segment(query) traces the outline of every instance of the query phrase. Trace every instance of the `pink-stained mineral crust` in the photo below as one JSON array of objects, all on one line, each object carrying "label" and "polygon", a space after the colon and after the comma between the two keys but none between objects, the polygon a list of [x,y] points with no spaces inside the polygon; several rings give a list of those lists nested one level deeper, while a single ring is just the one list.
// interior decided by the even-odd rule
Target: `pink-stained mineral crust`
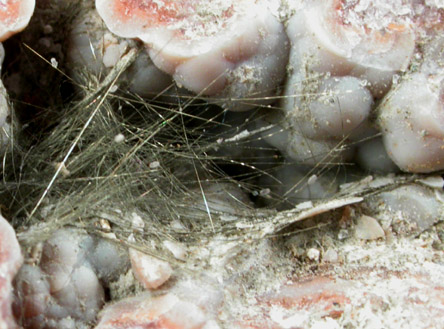
[{"label": "pink-stained mineral crust", "polygon": [[122,300],[104,309],[101,314],[100,320],[95,329],[121,329],[140,328],[163,329],[196,329],[211,328],[216,329],[220,327],[210,319],[203,309],[192,302],[183,300],[171,293],[152,298],[151,296],[146,294]]},{"label": "pink-stained mineral crust", "polygon": [[[238,100],[221,104],[231,110],[242,110],[249,109],[261,99],[272,94],[285,75],[285,67],[288,57],[288,44],[283,25],[269,10],[266,1],[161,1],[112,1],[96,0],[96,8],[110,30],[118,36],[129,38],[138,38],[146,44],[148,53],[156,66],[173,77],[178,85],[198,94]],[[248,97],[254,97],[252,104],[248,104]]]},{"label": "pink-stained mineral crust", "polygon": [[134,249],[130,249],[129,254],[131,261],[132,268],[134,275],[139,282],[147,289],[155,289],[161,286],[169,279],[173,272],[173,270],[168,262],[155,258],[149,255],[143,253]]},{"label": "pink-stained mineral crust", "polygon": [[32,15],[34,10],[35,4],[35,0],[4,0],[0,2],[0,42],[1,42],[7,39],[11,36],[23,30],[27,26]]},{"label": "pink-stained mineral crust", "polygon": [[361,268],[349,273],[348,277],[316,275],[296,283],[284,285],[277,290],[258,297],[258,302],[262,315],[254,318],[246,317],[238,323],[240,328],[268,328],[279,329],[302,328],[343,328],[353,324],[360,328],[376,328],[389,327],[397,323],[402,327],[409,323],[409,328],[438,328],[444,319],[442,291],[444,287],[431,278],[434,274],[434,270],[414,271],[389,271],[385,269],[375,269]]}]

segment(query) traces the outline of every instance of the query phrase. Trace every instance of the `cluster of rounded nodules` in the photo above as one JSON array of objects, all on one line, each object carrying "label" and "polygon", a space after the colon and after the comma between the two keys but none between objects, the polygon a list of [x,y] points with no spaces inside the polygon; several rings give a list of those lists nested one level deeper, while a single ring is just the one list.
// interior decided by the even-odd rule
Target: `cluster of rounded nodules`
[{"label": "cluster of rounded nodules", "polygon": [[105,239],[91,237],[83,231],[71,229],[63,229],[58,231],[43,244],[36,245],[32,252],[36,259],[29,258],[27,263],[22,266],[15,280],[16,295],[17,299],[14,306],[14,312],[21,325],[26,328],[87,328],[95,321],[97,313],[102,307],[105,301],[105,288],[123,272],[129,265],[128,255],[125,251]]},{"label": "cluster of rounded nodules", "polygon": [[[271,127],[262,131],[263,138],[289,158],[301,165],[335,164],[354,159],[365,169],[382,172],[389,172],[398,169],[411,172],[429,172],[444,169],[443,71],[443,42],[441,38],[443,9],[441,4],[428,1],[397,1],[387,4],[383,1],[358,1],[338,0],[316,1],[295,1],[290,5],[279,0],[239,1],[113,1],[97,0],[89,18],[83,18],[71,45],[86,55],[92,50],[78,49],[77,43],[90,48],[90,33],[86,34],[85,27],[103,19],[101,43],[104,65],[112,66],[131,39],[138,39],[144,43],[147,51],[137,64],[139,69],[134,72],[133,87],[144,94],[167,87],[168,81],[159,79],[160,71],[171,76],[178,86],[214,102],[231,111],[240,111],[263,107],[252,129]],[[154,71],[155,85],[148,83],[148,70]],[[276,110],[268,107],[272,102]]]},{"label": "cluster of rounded nodules", "polygon": [[[46,241],[34,247],[19,270],[22,260],[19,246],[13,230],[6,221],[0,217],[0,235],[0,302],[0,325],[8,324],[5,328],[16,328],[14,317],[22,328],[36,329],[127,328],[220,328],[215,320],[222,304],[223,294],[217,283],[208,284],[184,278],[179,279],[166,291],[157,289],[164,285],[171,277],[173,270],[169,263],[155,258],[131,248],[128,250],[117,244],[111,232],[108,240],[101,237],[94,237],[79,229],[67,228],[58,230]],[[184,259],[183,249],[180,245],[166,240],[165,246],[176,258]],[[14,280],[15,298],[12,297],[11,280],[17,272]],[[122,298],[134,294],[135,289],[141,292],[135,297]],[[105,305],[110,299],[119,300],[113,304]],[[99,322],[96,318],[100,311]],[[140,285],[141,288],[130,288]]]},{"label": "cluster of rounded nodules", "polygon": [[[146,50],[125,74],[131,90],[145,97],[156,95],[170,85],[172,78],[183,91],[193,93],[232,111],[242,111],[260,107],[264,108],[252,128],[262,128],[263,139],[280,150],[284,155],[302,165],[342,163],[354,159],[365,169],[386,172],[398,167],[407,172],[430,172],[444,169],[443,91],[442,32],[443,7],[439,2],[423,1],[395,1],[387,5],[384,1],[361,1],[341,0],[284,2],[279,0],[172,1],[96,0],[94,5],[89,1],[78,2],[85,8],[73,24],[68,55],[74,67],[80,64],[99,74],[111,67],[139,40],[144,43]],[[26,26],[34,5],[33,1],[8,0],[0,2],[0,13],[13,27],[2,26],[2,40]],[[26,18],[9,19],[11,14],[24,13]],[[2,106],[1,118],[6,118],[7,106]],[[276,111],[269,108],[272,102]]]}]

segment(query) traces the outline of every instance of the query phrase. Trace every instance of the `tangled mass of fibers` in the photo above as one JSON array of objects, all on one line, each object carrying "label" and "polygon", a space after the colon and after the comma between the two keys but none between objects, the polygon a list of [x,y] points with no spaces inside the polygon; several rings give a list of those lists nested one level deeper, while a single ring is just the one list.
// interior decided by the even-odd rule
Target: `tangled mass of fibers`
[{"label": "tangled mass of fibers", "polygon": [[[385,289],[372,280],[371,257],[354,269],[355,276],[341,277],[328,266],[306,267],[318,263],[341,263],[346,274],[351,247],[336,251],[341,243],[416,236],[426,232],[438,249],[442,239],[438,225],[443,211],[444,129],[444,4],[440,1],[404,0],[383,1],[351,0],[182,0],[178,1],[118,0],[74,1],[53,0],[1,0],[0,11],[0,61],[3,65],[0,86],[0,149],[3,157],[0,228],[0,328],[72,329],[77,328],[115,329],[120,328],[251,328],[336,327],[364,317],[365,303],[355,308],[350,286],[358,291],[370,305],[379,299],[364,289]],[[420,275],[407,266],[388,269],[386,276],[395,282],[394,271],[430,293],[430,299],[412,307],[413,292],[394,285],[384,292],[402,295],[405,309],[422,307],[424,328],[444,317],[428,301],[433,300],[443,269],[431,261]],[[320,276],[297,284],[290,281],[295,277],[307,278],[310,272]],[[348,305],[354,310],[347,319]]]}]

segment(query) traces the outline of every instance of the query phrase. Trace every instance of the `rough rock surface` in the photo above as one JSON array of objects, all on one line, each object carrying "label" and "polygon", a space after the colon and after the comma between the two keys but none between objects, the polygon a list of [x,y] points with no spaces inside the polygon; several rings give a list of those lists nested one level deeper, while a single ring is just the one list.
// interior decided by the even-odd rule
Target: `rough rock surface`
[{"label": "rough rock surface", "polygon": [[11,307],[13,294],[12,293],[12,281],[22,262],[22,257],[19,244],[16,237],[13,229],[7,221],[0,215],[0,328],[9,329],[17,328],[12,313]]}]

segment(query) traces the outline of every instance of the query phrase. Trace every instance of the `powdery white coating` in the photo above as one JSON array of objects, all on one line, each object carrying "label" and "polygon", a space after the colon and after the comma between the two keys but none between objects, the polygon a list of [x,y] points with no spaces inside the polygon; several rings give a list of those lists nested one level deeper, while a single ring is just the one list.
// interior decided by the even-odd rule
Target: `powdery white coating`
[{"label": "powdery white coating", "polygon": [[[391,77],[395,72],[406,70],[414,50],[415,40],[409,17],[405,17],[399,12],[387,12],[386,6],[376,3],[372,5],[366,1],[350,1],[328,0],[311,2],[289,21],[287,32],[292,43],[293,50],[296,46],[303,50],[294,51],[295,55],[305,57],[298,60],[308,63],[308,69],[323,73],[329,72],[333,75],[350,75],[367,80],[374,95],[379,97],[390,88]],[[370,7],[360,11],[357,8],[365,3]]]},{"label": "powdery white coating", "polygon": [[0,328],[9,329],[13,329],[17,327],[12,314],[11,305],[13,301],[12,286],[12,281],[20,266],[23,260],[19,245],[14,230],[8,222],[0,214]]},{"label": "powdery white coating", "polygon": [[35,4],[35,0],[5,0],[0,3],[0,42],[1,42],[7,39],[11,36],[23,30],[27,26],[32,15],[34,11]]},{"label": "powdery white coating", "polygon": [[39,265],[24,265],[15,279],[17,299],[14,312],[23,327],[30,328],[64,328],[68,329],[81,328],[88,328],[90,324],[94,322],[97,314],[104,304],[105,293],[102,284],[106,285],[114,278],[127,269],[128,262],[117,247],[109,242],[90,237],[82,231],[71,229],[61,229],[54,234],[43,246],[42,254]]},{"label": "powdery white coating", "polygon": [[139,38],[147,44],[150,57],[157,67],[173,76],[178,85],[201,95],[218,96],[214,101],[231,110],[242,110],[249,109],[263,97],[272,95],[278,84],[283,80],[288,56],[287,41],[282,25],[267,8],[266,2],[236,1],[139,1],[107,1],[97,0],[96,5],[98,12],[112,32],[123,37]]}]

